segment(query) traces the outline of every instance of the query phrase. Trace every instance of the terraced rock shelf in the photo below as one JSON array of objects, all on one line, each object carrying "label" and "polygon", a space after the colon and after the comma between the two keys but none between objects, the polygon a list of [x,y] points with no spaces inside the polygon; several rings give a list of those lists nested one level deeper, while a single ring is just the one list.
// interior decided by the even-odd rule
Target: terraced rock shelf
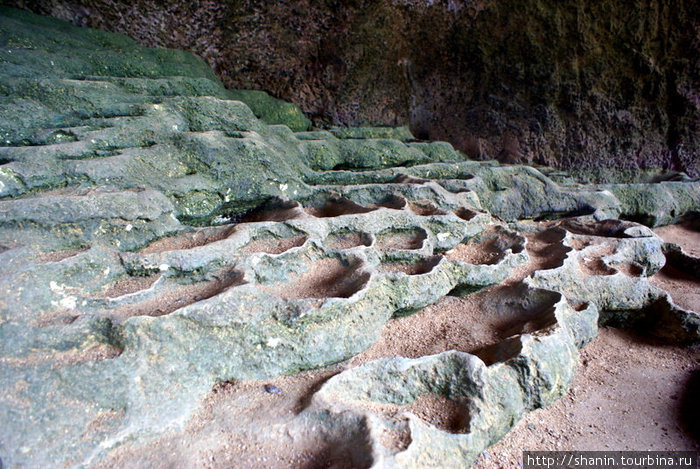
[{"label": "terraced rock shelf", "polygon": [[[700,340],[700,316],[674,304],[668,294],[648,281],[669,260],[697,277],[699,258],[663,241],[648,228],[694,217],[700,210],[699,182],[584,186],[544,169],[471,161],[445,143],[417,141],[404,129],[312,130],[296,107],[259,94],[225,90],[201,61],[180,51],[142,49],[126,38],[4,8],[0,10],[0,162],[0,422],[0,457],[5,466],[148,465],[148,461],[258,467],[466,467],[487,447],[500,439],[526,412],[547,405],[566,393],[576,371],[579,350],[595,337],[599,323],[638,329],[671,342],[690,343]],[[224,451],[229,461],[206,459],[223,444],[214,434],[228,431],[236,445]],[[418,334],[409,325],[419,317],[435,326]],[[181,442],[196,438],[195,451]],[[226,395],[225,406],[211,404]]]}]

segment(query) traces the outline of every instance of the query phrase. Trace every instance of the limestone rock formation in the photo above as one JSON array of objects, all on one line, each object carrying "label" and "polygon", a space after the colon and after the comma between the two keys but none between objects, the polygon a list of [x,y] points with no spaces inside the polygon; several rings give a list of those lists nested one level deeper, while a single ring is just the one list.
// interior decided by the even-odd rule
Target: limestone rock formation
[{"label": "limestone rock formation", "polygon": [[[251,452],[259,457],[286,450],[280,440],[323,442],[294,455],[327,458],[341,455],[354,467],[444,467],[465,467],[486,447],[501,438],[526,411],[547,405],[567,391],[576,370],[578,351],[596,335],[598,320],[648,331],[671,341],[692,342],[699,340],[700,316],[679,306],[647,280],[668,258],[697,270],[699,259],[667,244],[634,219],[652,225],[675,223],[700,211],[700,184],[694,182],[593,186],[555,180],[533,168],[470,160],[446,143],[416,141],[406,129],[311,130],[298,108],[255,93],[226,91],[202,62],[184,52],[144,49],[123,37],[5,8],[0,10],[0,134],[0,421],[0,457],[6,466],[80,466],[141,461],[188,427],[214,393],[230,385],[241,386],[238,435],[259,449]],[[375,344],[388,320],[409,316],[449,295],[467,295],[503,283],[493,334],[462,349],[455,347],[416,357],[389,356],[348,364]],[[290,403],[289,416],[255,410],[245,384],[266,379],[265,392]],[[339,372],[297,394],[274,380],[331,365]],[[554,264],[538,266],[533,257],[536,245],[557,254]],[[432,421],[423,411],[434,404],[448,409],[448,423]],[[192,452],[171,446],[161,456],[185,462]]]},{"label": "limestone rock formation", "polygon": [[88,26],[124,33],[148,46],[183,48],[203,56],[228,87],[261,89],[297,104],[319,124],[345,125],[409,125],[418,138],[446,140],[472,158],[544,164],[578,170],[581,177],[602,180],[616,177],[631,180],[652,176],[660,168],[700,176],[700,101],[700,44],[697,37],[700,14],[699,2],[683,0],[534,2],[514,0],[358,0],[350,2],[294,0],[180,2],[93,0],[12,0],[12,4]]}]

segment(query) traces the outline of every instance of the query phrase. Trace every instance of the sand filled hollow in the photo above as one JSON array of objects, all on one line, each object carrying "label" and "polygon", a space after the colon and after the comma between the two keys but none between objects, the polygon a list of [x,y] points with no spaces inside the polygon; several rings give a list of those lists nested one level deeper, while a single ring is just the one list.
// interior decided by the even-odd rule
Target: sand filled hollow
[{"label": "sand filled hollow", "polygon": [[369,273],[362,271],[359,264],[349,265],[336,258],[322,258],[312,263],[306,272],[290,276],[290,282],[271,285],[262,285],[261,288],[284,299],[323,298],[335,297],[340,298],[348,298],[363,288],[369,278]]},{"label": "sand filled hollow", "polygon": [[[397,355],[417,357],[454,349],[476,353],[489,363],[489,346],[506,341],[512,334],[536,330],[549,324],[554,296],[541,295],[528,302],[521,280],[534,271],[559,267],[570,248],[562,246],[563,233],[553,228],[528,236],[527,250],[532,261],[516,270],[504,283],[465,297],[449,296],[413,315],[388,321],[375,345],[349,361],[329,367],[266,381],[226,382],[216,385],[200,410],[190,420],[184,433],[156,439],[145,452],[136,449],[115,451],[105,465],[128,464],[193,463],[204,460],[214,467],[365,468],[371,465],[365,434],[347,435],[310,431],[296,420],[300,412],[315,408],[314,395],[331,376],[376,358]],[[522,450],[628,450],[667,449],[700,450],[692,431],[700,416],[695,396],[700,390],[700,349],[665,345],[618,329],[602,328],[599,335],[582,353],[573,387],[565,397],[546,408],[528,414],[501,442],[486,450],[473,467],[488,469],[521,467]],[[409,412],[433,426],[454,433],[464,432],[469,422],[468,403],[428,393],[405,406],[362,403],[368,410],[394,419],[395,426],[381,429],[381,443],[400,451],[412,443],[404,412]],[[311,265],[309,271],[294,277],[291,283],[276,287],[276,293],[298,298],[349,295],[357,286],[358,267],[350,267],[334,258],[324,258]],[[411,271],[413,263],[390,267],[390,261],[379,268],[396,271]],[[684,288],[672,283],[668,287],[674,299],[683,293]],[[346,418],[342,412],[332,418]]]}]

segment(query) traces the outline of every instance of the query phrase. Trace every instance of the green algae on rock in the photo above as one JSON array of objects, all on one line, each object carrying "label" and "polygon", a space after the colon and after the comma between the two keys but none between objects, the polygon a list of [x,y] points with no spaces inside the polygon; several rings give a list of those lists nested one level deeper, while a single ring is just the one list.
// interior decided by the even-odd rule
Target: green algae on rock
[{"label": "green algae on rock", "polygon": [[[405,130],[308,131],[296,108],[254,94],[270,112],[231,98],[200,60],[182,52],[146,50],[119,36],[82,29],[4,8],[0,84],[3,90],[0,159],[0,413],[0,454],[4,464],[83,466],[101,462],[124,448],[137,447],[163,434],[177,434],[218,383],[272,378],[344,362],[374,345],[387,321],[402,319],[451,294],[466,294],[507,281],[530,261],[527,233],[553,229],[558,234],[550,245],[563,253],[562,262],[509,285],[498,306],[508,321],[503,338],[472,353],[452,349],[414,359],[389,357],[350,367],[318,388],[295,422],[325,431],[365,438],[358,460],[384,467],[422,466],[438,456],[446,467],[462,467],[508,431],[524,412],[549,404],[567,390],[576,368],[578,350],[596,335],[598,320],[648,329],[671,341],[695,342],[699,337],[698,315],[677,306],[646,279],[660,268],[670,248],[643,225],[616,219],[622,216],[654,225],[677,221],[700,211],[700,184],[693,182],[603,186],[557,183],[535,168],[470,161],[446,143],[413,141]],[[423,419],[414,406],[435,398],[455,411],[454,425],[444,429]],[[376,432],[384,427],[411,440],[402,447],[386,446]],[[372,408],[376,405],[395,406],[394,418]],[[76,53],[67,59],[62,50],[69,46]],[[107,69],[102,60],[119,55]],[[53,36],[51,48],[39,39]]]},{"label": "green algae on rock", "polygon": [[9,0],[5,2],[87,26],[124,33],[145,45],[188,49],[203,56],[229,88],[263,89],[299,105],[319,124],[335,126],[408,125],[420,139],[446,140],[472,158],[545,164],[567,169],[587,181],[614,182],[638,182],[672,169],[700,177],[699,78],[700,50],[696,36],[700,7],[697,2],[681,0],[585,1],[531,2],[516,0],[357,0],[350,2],[326,1],[213,1],[193,6],[187,2],[132,2],[116,0]]}]

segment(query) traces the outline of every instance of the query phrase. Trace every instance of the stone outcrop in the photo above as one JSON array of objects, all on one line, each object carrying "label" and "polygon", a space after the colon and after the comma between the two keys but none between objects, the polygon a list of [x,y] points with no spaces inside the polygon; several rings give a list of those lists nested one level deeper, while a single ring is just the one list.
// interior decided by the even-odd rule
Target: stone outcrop
[{"label": "stone outcrop", "polygon": [[[349,451],[356,467],[428,467],[427,461],[440,461],[441,467],[463,467],[513,426],[523,413],[548,404],[565,393],[576,370],[578,351],[596,335],[598,321],[638,328],[671,341],[694,342],[699,338],[700,317],[675,305],[667,294],[646,281],[668,258],[697,269],[699,261],[628,218],[654,225],[677,222],[699,212],[700,186],[697,182],[586,186],[527,167],[469,160],[447,143],[416,141],[407,129],[311,130],[298,108],[259,94],[225,90],[202,62],[187,53],[143,48],[123,37],[5,8],[0,10],[1,49],[0,254],[0,454],[5,466],[89,465],[147,450],[152,441],[179,433],[218,385],[272,379],[347,361],[373,345],[387,321],[409,315],[450,295],[465,295],[506,281],[508,286],[497,307],[504,319],[496,338],[470,350],[447,350],[417,358],[385,357],[349,367],[316,388],[288,421],[254,437],[319,433],[338,450]],[[536,241],[560,255],[556,264],[517,275],[531,263],[530,244]],[[434,425],[416,409],[428,398],[451,408],[452,425]]]},{"label": "stone outcrop", "polygon": [[623,179],[627,182],[654,176],[661,168],[700,176],[700,120],[700,48],[696,34],[700,9],[697,2],[683,0],[527,2],[514,0],[453,0],[431,1],[365,0],[349,2],[296,0],[292,1],[123,2],[111,0],[49,1],[16,0],[10,3],[84,25],[124,33],[145,45],[186,49],[204,57],[229,88],[261,89],[297,104],[320,125],[408,125],[418,138],[448,141],[472,158],[543,164],[575,169],[581,177],[597,180]]}]

